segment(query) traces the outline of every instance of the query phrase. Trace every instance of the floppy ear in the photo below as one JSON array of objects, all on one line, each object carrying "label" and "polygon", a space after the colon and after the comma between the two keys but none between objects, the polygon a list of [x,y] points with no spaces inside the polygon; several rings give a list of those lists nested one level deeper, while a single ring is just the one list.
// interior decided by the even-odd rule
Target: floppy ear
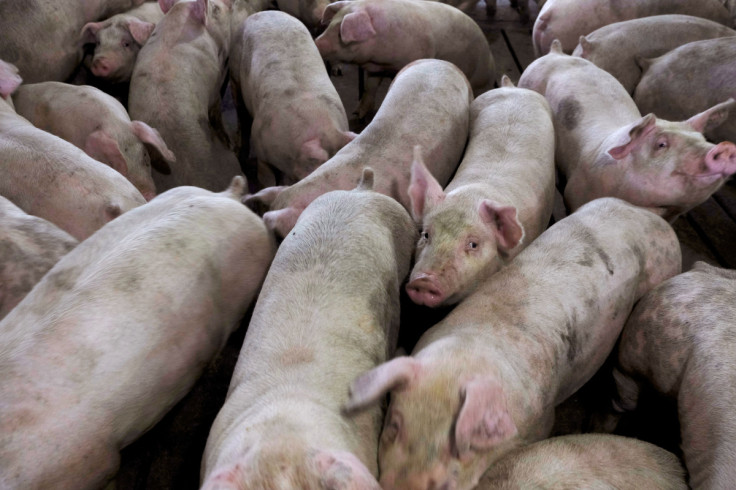
[{"label": "floppy ear", "polygon": [[517,429],[507,409],[505,396],[501,387],[498,382],[490,378],[477,378],[468,382],[460,391],[460,396],[463,400],[456,424],[455,433],[456,446],[460,457],[472,450],[486,450],[516,434]]},{"label": "floppy ear", "polygon": [[284,239],[294,227],[303,210],[291,206],[282,209],[266,212],[263,216],[263,220],[267,228],[274,233],[275,236],[280,239]]},{"label": "floppy ear", "polygon": [[340,37],[342,42],[346,44],[354,42],[364,42],[377,35],[369,14],[365,9],[360,9],[347,14],[343,19],[340,26]]},{"label": "floppy ear", "polygon": [[692,117],[685,122],[701,133],[715,129],[728,119],[730,111],[736,108],[736,101],[732,98],[729,99],[710,108]]},{"label": "floppy ear", "polygon": [[421,153],[421,147],[418,145],[414,147],[413,161],[411,168],[410,184],[408,188],[408,193],[410,198],[412,215],[416,222],[421,223],[425,214],[434,206],[441,202],[445,197],[442,187],[425,166]]},{"label": "floppy ear", "polygon": [[14,65],[0,60],[0,97],[7,98],[22,84],[22,79],[18,73],[18,68]]},{"label": "floppy ear", "polygon": [[164,14],[168,13],[168,12],[173,6],[177,1],[178,0],[158,0],[158,2],[159,6]]},{"label": "floppy ear", "polygon": [[657,120],[654,114],[650,113],[630,125],[619,130],[621,136],[612,148],[608,149],[607,153],[616,160],[620,160],[624,158],[641,142],[643,138],[655,128]]},{"label": "floppy ear", "polygon": [[[158,131],[142,121],[131,121],[133,133],[140,141],[145,144],[147,149],[151,155],[151,163],[154,168],[163,174],[167,175],[171,173],[170,162],[172,163],[176,161],[175,155],[168,147]],[[156,154],[151,154],[151,150],[155,150]]]},{"label": "floppy ear", "polygon": [[524,230],[522,225],[517,218],[517,211],[515,207],[511,206],[503,206],[486,198],[481,203],[479,207],[479,213],[483,221],[490,226],[497,240],[499,251],[507,252],[514,248],[522,242],[524,235]]},{"label": "floppy ear", "polygon": [[249,194],[243,197],[242,202],[253,211],[262,216],[263,214],[269,210],[275,200],[288,186],[273,186],[262,189],[255,194]]},{"label": "floppy ear", "polygon": [[361,375],[352,382],[349,388],[349,399],[343,407],[343,413],[350,414],[358,412],[370,406],[380,402],[389,391],[399,391],[407,388],[415,377],[421,365],[412,357],[404,356],[395,358]]},{"label": "floppy ear", "polygon": [[97,42],[97,34],[102,27],[102,22],[90,22],[85,24],[81,31],[80,36],[80,41],[82,45],[86,44],[95,43]]},{"label": "floppy ear", "polygon": [[133,18],[127,21],[127,28],[134,40],[140,45],[144,45],[149,38],[155,27],[155,24],[149,22],[145,22],[138,19]]},{"label": "floppy ear", "polygon": [[591,42],[586,39],[585,35],[581,35],[579,39],[579,45],[581,48],[581,52],[580,56],[583,58],[587,58],[591,54],[593,46]]},{"label": "floppy ear", "polygon": [[90,134],[85,141],[84,151],[93,158],[99,161],[107,164],[123,176],[127,176],[128,172],[128,168],[127,163],[117,141],[109,135],[103,130],[97,130]]},{"label": "floppy ear", "polygon": [[342,0],[328,4],[323,12],[321,21],[321,25],[324,26],[330,23],[334,16],[344,7],[349,4],[351,0]]}]

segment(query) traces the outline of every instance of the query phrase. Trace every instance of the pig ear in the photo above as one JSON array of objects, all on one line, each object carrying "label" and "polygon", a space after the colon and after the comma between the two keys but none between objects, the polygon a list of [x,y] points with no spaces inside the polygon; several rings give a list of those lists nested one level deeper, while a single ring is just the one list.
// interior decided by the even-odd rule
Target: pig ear
[{"label": "pig ear", "polygon": [[647,58],[640,55],[635,55],[634,59],[636,64],[640,68],[642,72],[646,72],[654,61],[654,58]]},{"label": "pig ear", "polygon": [[261,190],[255,194],[248,194],[242,199],[242,203],[261,216],[269,210],[275,200],[288,186],[272,186]]},{"label": "pig ear", "polygon": [[203,484],[201,490],[237,490],[241,488],[247,480],[244,465],[240,464],[233,464],[212,474]]},{"label": "pig ear", "polygon": [[624,158],[640,143],[642,138],[654,129],[657,121],[655,115],[650,113],[630,125],[623,128],[619,131],[622,135],[613,147],[608,150],[608,154],[616,160],[620,160]]},{"label": "pig ear", "polygon": [[349,4],[351,0],[343,0],[328,4],[323,12],[321,23],[324,26],[330,23],[333,17],[344,7]]},{"label": "pig ear", "polygon": [[346,44],[354,42],[363,42],[368,40],[375,36],[376,32],[370,17],[366,10],[362,9],[346,14],[343,19],[340,26],[340,37],[342,42]]},{"label": "pig ear", "polygon": [[329,159],[329,155],[323,147],[319,137],[318,136],[303,143],[299,151],[301,159],[308,160],[312,160],[320,163],[323,163]]},{"label": "pig ear", "polygon": [[561,43],[558,39],[554,39],[551,44],[549,52],[552,53],[560,54],[564,54],[563,49]]},{"label": "pig ear", "polygon": [[127,163],[116,140],[102,130],[97,130],[90,134],[85,141],[84,152],[99,161],[108,163],[112,168],[124,176],[127,176],[128,172]]},{"label": "pig ear", "polygon": [[168,13],[168,12],[178,0],[158,0],[158,2],[159,6],[164,14]]},{"label": "pig ear", "polygon": [[241,175],[237,175],[233,177],[229,186],[223,193],[236,200],[240,202],[247,188],[247,181],[245,177]]},{"label": "pig ear", "polygon": [[127,28],[134,40],[140,45],[144,45],[149,38],[155,27],[155,24],[149,22],[145,22],[138,19],[133,18],[127,21]]},{"label": "pig ear", "polygon": [[411,205],[412,215],[417,222],[421,222],[423,217],[430,208],[442,201],[446,197],[440,184],[428,170],[425,165],[421,153],[421,147],[418,145],[414,147],[414,154],[411,169],[410,185],[408,189]]},{"label": "pig ear", "polygon": [[374,180],[374,170],[370,167],[364,167],[362,173],[361,178],[357,187],[356,186],[356,190],[364,191],[368,190],[369,191],[373,190]]},{"label": "pig ear", "polygon": [[505,74],[504,74],[501,79],[501,85],[502,87],[515,88],[515,86],[512,80]]},{"label": "pig ear", "polygon": [[97,42],[97,34],[102,27],[102,22],[90,22],[85,25],[82,29],[80,35],[80,41],[82,45],[86,44],[95,43]]},{"label": "pig ear", "polygon": [[14,65],[0,60],[0,97],[6,98],[12,94],[22,83],[22,79],[18,73],[18,68]]},{"label": "pig ear", "polygon": [[381,488],[375,478],[360,460],[352,453],[340,451],[319,451],[314,458],[321,480],[322,488],[326,490],[380,490]]},{"label": "pig ear", "polygon": [[412,357],[402,356],[393,359],[361,375],[352,382],[349,388],[349,397],[343,408],[344,414],[353,414],[381,401],[385,394],[391,391],[400,391],[406,389],[415,378],[420,368],[419,362]]},{"label": "pig ear", "polygon": [[171,172],[169,164],[176,161],[175,155],[167,146],[163,139],[158,131],[142,121],[132,121],[132,128],[135,135],[141,142],[145,144],[150,155],[152,149],[156,151],[156,155],[151,155],[152,166],[158,171],[168,176]]},{"label": "pig ear", "polygon": [[302,210],[291,206],[282,209],[266,212],[263,216],[263,220],[267,228],[274,233],[275,236],[280,239],[284,239],[294,227],[298,219],[301,214]]},{"label": "pig ear", "polygon": [[516,434],[517,429],[507,409],[506,398],[500,385],[495,380],[488,378],[476,378],[467,383],[460,391],[460,395],[462,404],[455,427],[455,441],[458,454],[460,458],[471,450],[486,450]]},{"label": "pig ear", "polygon": [[190,2],[189,6],[190,8],[190,16],[205,25],[206,21],[209,0],[195,0],[194,2]]},{"label": "pig ear", "polygon": [[587,58],[591,54],[593,46],[591,42],[587,40],[587,38],[582,34],[579,39],[579,43],[581,50],[580,57]]},{"label": "pig ear", "polygon": [[736,101],[732,98],[730,98],[726,101],[718,104],[692,117],[685,122],[697,131],[701,133],[712,130],[719,126],[728,119],[729,113],[732,109],[736,108]]},{"label": "pig ear", "polygon": [[517,211],[515,207],[511,206],[503,206],[486,198],[479,204],[479,213],[483,221],[491,227],[493,232],[497,239],[499,251],[507,252],[514,248],[522,242],[524,235],[524,230],[522,225],[517,218]]}]

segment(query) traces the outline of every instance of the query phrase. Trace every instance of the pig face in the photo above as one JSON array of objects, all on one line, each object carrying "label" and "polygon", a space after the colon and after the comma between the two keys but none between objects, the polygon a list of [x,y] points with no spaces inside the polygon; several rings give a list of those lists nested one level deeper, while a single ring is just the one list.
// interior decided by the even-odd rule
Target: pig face
[{"label": "pig face", "polygon": [[731,99],[683,122],[671,122],[657,119],[652,113],[611,135],[605,142],[606,152],[596,164],[603,174],[598,185],[573,177],[565,190],[565,198],[574,210],[592,198],[609,195],[621,198],[639,206],[650,208],[659,215],[671,221],[681,214],[704,201],[723,184],[728,177],[736,172],[736,145],[730,142],[723,142],[717,145],[707,142],[702,132],[726,120],[729,111],[736,103]]},{"label": "pig face", "polygon": [[82,44],[95,44],[94,57],[87,61],[88,67],[96,77],[103,78],[113,82],[125,82],[130,80],[133,69],[138,53],[150,36],[155,26],[153,23],[143,21],[131,16],[119,15],[105,21],[88,23],[82,30]]},{"label": "pig face", "polygon": [[445,194],[437,181],[429,172],[421,159],[421,153],[415,148],[409,191],[414,219],[423,225],[416,250],[416,262],[405,290],[415,303],[433,307],[452,304],[460,301],[473,291],[482,280],[496,272],[502,265],[509,252],[521,243],[524,233],[515,208],[477,197],[481,193],[472,186],[465,186]]},{"label": "pig face", "polygon": [[507,410],[505,396],[499,384],[491,378],[476,377],[467,379],[460,370],[448,369],[448,365],[433,367],[410,357],[399,357],[357,378],[350,387],[350,400],[344,410],[349,413],[379,402],[386,392],[391,391],[391,400],[380,439],[379,454],[380,482],[384,490],[470,489],[474,487],[490,463],[501,454],[495,448],[509,445],[517,429]]},{"label": "pig face", "polygon": [[[323,59],[333,62],[343,62],[361,64],[366,63],[370,58],[369,54],[376,38],[376,29],[380,26],[380,19],[375,18],[376,13],[366,5],[358,2],[345,0],[332,3],[325,8],[322,18],[322,24],[327,26],[324,32],[314,40]],[[379,25],[375,25],[377,20]]]}]

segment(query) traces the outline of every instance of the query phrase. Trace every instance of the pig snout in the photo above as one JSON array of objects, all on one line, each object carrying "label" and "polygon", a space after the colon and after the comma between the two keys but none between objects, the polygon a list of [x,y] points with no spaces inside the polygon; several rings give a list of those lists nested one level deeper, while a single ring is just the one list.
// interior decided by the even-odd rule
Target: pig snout
[{"label": "pig snout", "polygon": [[141,193],[147,202],[151,200],[156,197],[156,192],[154,191],[145,191]]},{"label": "pig snout", "polygon": [[92,64],[91,69],[92,73],[97,77],[105,77],[109,76],[113,68],[110,62],[105,58],[95,58]]},{"label": "pig snout", "polygon": [[429,307],[435,307],[441,304],[445,297],[444,293],[439,285],[436,276],[432,274],[421,273],[410,280],[406,287],[407,292],[412,301],[417,304],[425,305]]},{"label": "pig snout", "polygon": [[702,176],[709,176],[728,177],[736,172],[736,145],[730,142],[721,142],[710,150],[705,157],[705,163],[708,171]]}]

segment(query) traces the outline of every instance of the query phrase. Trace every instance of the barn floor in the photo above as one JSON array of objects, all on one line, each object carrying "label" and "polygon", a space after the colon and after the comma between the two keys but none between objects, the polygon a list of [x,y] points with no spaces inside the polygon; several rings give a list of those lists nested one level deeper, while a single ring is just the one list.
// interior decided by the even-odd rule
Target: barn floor
[{"label": "barn floor", "polygon": [[[170,489],[185,490],[199,488],[200,463],[209,429],[224,400],[249,319],[248,314],[223,351],[187,396],[161,421],[140,439],[122,451],[122,462],[116,485],[117,489]],[[723,267],[736,268],[736,183],[726,185],[708,201],[677,220],[674,226],[683,248],[683,269],[688,270],[697,259]],[[523,24],[507,0],[499,0],[495,19],[486,19],[485,3],[480,2],[472,15],[486,34],[495,59],[498,81],[504,72],[516,83],[523,71],[534,59],[531,41],[531,23]],[[679,432],[674,406],[655,399],[646,409],[622,421],[616,433],[642,438],[660,445],[674,452],[679,453]],[[599,406],[607,367],[559,409],[554,434],[578,432],[589,426],[591,409]],[[414,305],[402,298],[402,326],[411,325],[411,329],[404,329],[400,342],[409,351],[423,330],[437,322],[447,311],[431,311]],[[358,102],[358,69],[344,66],[343,76],[333,78],[349,114]],[[559,192],[553,220],[559,220],[566,215]],[[351,129],[358,131],[368,122],[351,119]],[[537,5],[530,1],[530,13],[533,20],[537,14]],[[381,95],[385,95],[388,84],[383,84]]]}]

